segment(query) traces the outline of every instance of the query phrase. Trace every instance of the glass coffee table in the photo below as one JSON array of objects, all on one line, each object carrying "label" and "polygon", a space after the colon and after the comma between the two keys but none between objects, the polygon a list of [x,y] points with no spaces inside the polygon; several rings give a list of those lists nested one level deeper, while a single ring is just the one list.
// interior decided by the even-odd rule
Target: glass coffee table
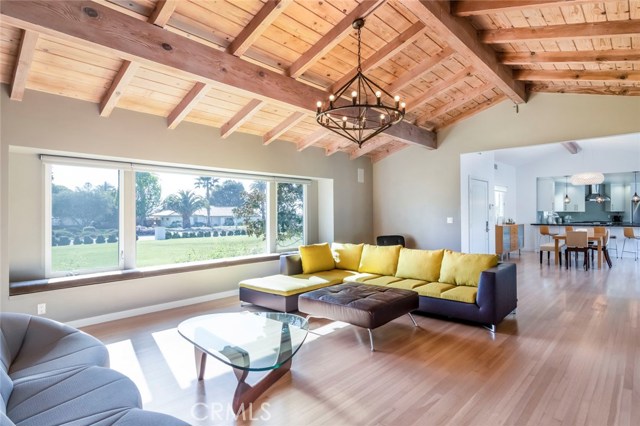
[{"label": "glass coffee table", "polygon": [[[302,345],[308,333],[308,323],[306,319],[297,315],[273,312],[242,312],[238,313],[224,313],[199,316],[186,320],[179,324],[177,332],[194,345],[198,380],[202,380],[204,376],[207,354],[232,367],[238,381],[233,400],[233,409],[235,413],[248,409],[249,405],[290,369],[293,357]],[[267,375],[252,386],[244,382],[251,371],[268,371]]]}]

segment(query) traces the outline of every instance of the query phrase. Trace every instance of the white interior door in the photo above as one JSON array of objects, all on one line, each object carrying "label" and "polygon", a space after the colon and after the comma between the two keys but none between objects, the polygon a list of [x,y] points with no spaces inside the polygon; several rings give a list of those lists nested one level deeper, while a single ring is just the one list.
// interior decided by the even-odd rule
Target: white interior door
[{"label": "white interior door", "polygon": [[469,249],[470,253],[489,253],[489,185],[487,181],[477,179],[473,178],[469,178],[469,230],[470,234],[469,239]]}]

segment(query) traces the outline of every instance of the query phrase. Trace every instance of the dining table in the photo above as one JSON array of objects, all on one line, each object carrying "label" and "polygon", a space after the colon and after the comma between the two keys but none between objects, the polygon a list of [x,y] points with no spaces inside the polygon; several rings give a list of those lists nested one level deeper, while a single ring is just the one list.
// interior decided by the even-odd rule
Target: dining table
[{"label": "dining table", "polygon": [[[598,256],[597,264],[599,269],[602,268],[602,260],[603,254],[602,249],[605,237],[605,234],[596,233],[588,232],[588,242],[597,242],[597,252]],[[560,234],[552,236],[555,242],[555,265],[559,265],[560,247],[560,241],[566,241],[566,234]]]}]

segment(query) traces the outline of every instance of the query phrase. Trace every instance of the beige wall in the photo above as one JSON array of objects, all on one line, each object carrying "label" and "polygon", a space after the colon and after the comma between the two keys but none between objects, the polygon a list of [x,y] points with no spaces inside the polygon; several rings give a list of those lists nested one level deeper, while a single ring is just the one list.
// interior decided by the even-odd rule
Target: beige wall
[{"label": "beige wall", "polygon": [[[326,216],[328,204],[334,217],[332,234],[337,241],[372,241],[372,166],[367,158],[350,161],[347,155],[341,153],[326,158],[323,150],[312,148],[299,153],[291,143],[276,142],[264,147],[259,137],[237,133],[225,140],[218,139],[218,129],[183,122],[176,130],[167,130],[164,118],[116,109],[110,118],[100,118],[95,104],[28,91],[23,102],[10,101],[3,86],[0,100],[1,115],[0,232],[1,287],[2,309],[34,313],[36,303],[48,303],[48,316],[67,321],[179,300],[201,297],[216,292],[237,289],[237,282],[243,278],[276,273],[278,262],[272,262],[174,275],[12,297],[8,296],[9,274],[26,278],[41,275],[43,230],[42,195],[43,169],[37,157],[38,153],[55,153],[166,164],[194,166],[322,179],[323,185],[332,182],[332,191],[318,191],[316,185],[311,192],[310,237],[312,243],[318,241],[319,223],[325,235],[332,235],[325,227],[333,222],[320,217],[318,211]],[[357,183],[357,168],[365,170],[365,183]],[[323,194],[330,194],[332,199],[323,201]]]},{"label": "beige wall", "polygon": [[[519,106],[519,113],[510,102],[505,101],[483,112],[441,131],[438,135],[438,149],[432,151],[411,147],[391,156],[374,165],[374,235],[399,233],[409,237],[409,244],[421,248],[439,248],[443,247],[460,250],[461,244],[460,208],[461,204],[460,183],[460,154],[479,151],[622,134],[640,132],[640,97],[557,94],[533,94],[527,104]],[[446,224],[446,217],[453,217],[454,224]]]}]

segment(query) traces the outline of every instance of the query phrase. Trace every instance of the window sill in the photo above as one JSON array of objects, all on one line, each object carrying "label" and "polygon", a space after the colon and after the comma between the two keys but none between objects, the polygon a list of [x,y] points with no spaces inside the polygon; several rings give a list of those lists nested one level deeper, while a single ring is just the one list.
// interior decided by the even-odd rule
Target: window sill
[{"label": "window sill", "polygon": [[10,296],[14,296],[83,286],[159,276],[234,266],[278,260],[281,254],[272,254],[258,255],[229,259],[215,260],[174,265],[149,267],[120,271],[115,271],[75,276],[14,282],[10,282]]}]

